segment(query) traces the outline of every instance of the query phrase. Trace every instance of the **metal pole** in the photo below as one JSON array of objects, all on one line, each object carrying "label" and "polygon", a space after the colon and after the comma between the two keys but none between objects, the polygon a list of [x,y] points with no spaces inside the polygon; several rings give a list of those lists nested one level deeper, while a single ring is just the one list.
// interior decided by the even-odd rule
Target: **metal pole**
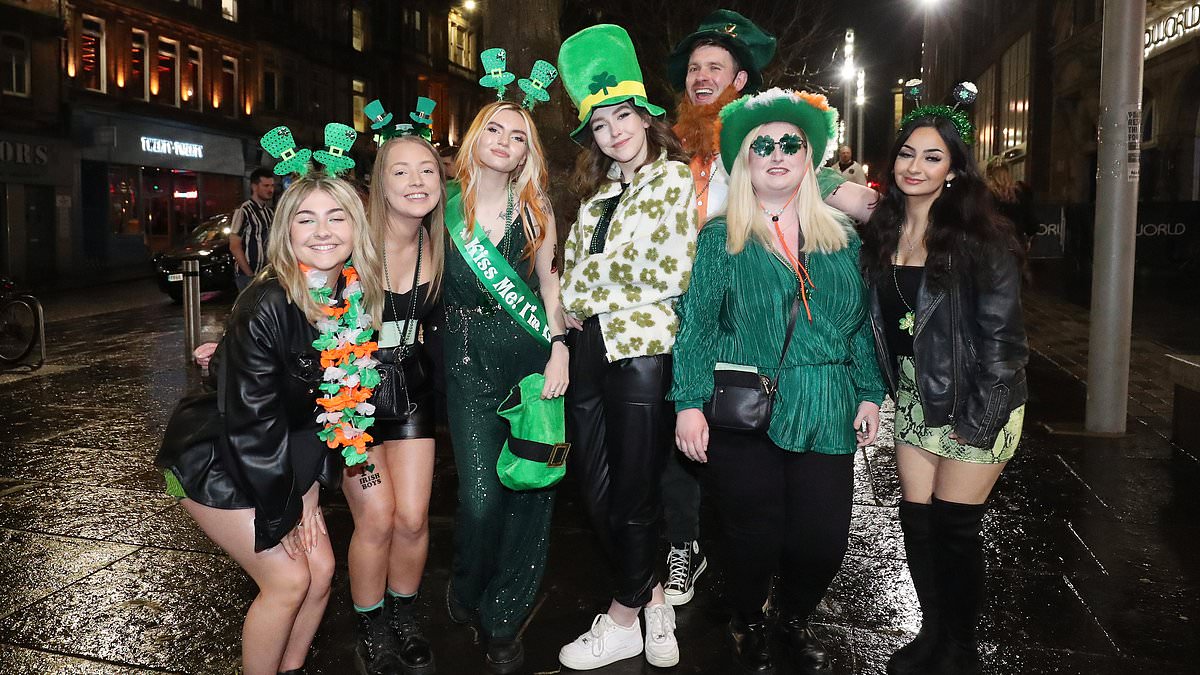
[{"label": "metal pole", "polygon": [[1098,433],[1124,433],[1126,429],[1140,148],[1144,33],[1146,0],[1104,0],[1096,210],[1085,430]]},{"label": "metal pole", "polygon": [[863,142],[864,144],[864,112],[865,104],[860,102],[857,106],[856,135],[856,143],[854,152],[861,164],[864,157]]},{"label": "metal pole", "polygon": [[200,326],[200,265],[198,260],[192,259],[183,260],[182,270],[183,275],[182,290],[185,327],[185,358],[190,362],[193,352],[199,344]]}]

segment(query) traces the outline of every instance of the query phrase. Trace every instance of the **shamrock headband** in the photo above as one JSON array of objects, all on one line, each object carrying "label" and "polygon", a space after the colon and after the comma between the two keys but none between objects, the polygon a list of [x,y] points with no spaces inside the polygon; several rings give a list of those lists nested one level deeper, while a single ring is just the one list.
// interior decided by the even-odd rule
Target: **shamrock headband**
[{"label": "shamrock headband", "polygon": [[281,176],[296,173],[304,177],[310,170],[310,159],[315,160],[324,166],[328,175],[337,176],[355,166],[355,161],[346,154],[352,146],[357,136],[354,129],[344,124],[332,122],[325,126],[324,133],[325,149],[314,152],[306,148],[297,148],[292,132],[287,126],[276,126],[261,137],[260,144],[272,157],[281,160],[274,166],[274,173]]},{"label": "shamrock headband", "polygon": [[974,142],[975,130],[966,111],[959,108],[960,105],[968,105],[974,102],[978,93],[977,86],[970,82],[963,82],[956,85],[952,93],[955,105],[920,105],[920,100],[923,94],[924,87],[921,80],[915,79],[904,83],[904,96],[917,102],[918,106],[902,118],[899,128],[904,129],[915,119],[930,117],[941,118],[950,121],[965,144],[969,146]]},{"label": "shamrock headband", "polygon": [[[540,59],[535,62],[529,78],[522,78],[517,81],[519,88],[526,94],[520,105],[531,112],[538,103],[549,101],[548,89],[558,77],[558,71],[552,64]],[[489,48],[479,55],[487,74],[479,80],[479,84],[485,88],[497,90],[497,100],[505,100],[505,93],[508,85],[516,79],[515,75],[507,71],[507,52],[502,48]]]},{"label": "shamrock headband", "polygon": [[432,143],[432,111],[437,106],[434,100],[424,97],[418,97],[416,109],[408,115],[412,123],[403,123],[391,124],[393,117],[392,113],[386,111],[380,101],[376,99],[369,102],[363,107],[363,112],[371,121],[371,126],[377,133],[372,137],[377,146],[381,146],[388,140],[393,138],[412,135],[420,137]]}]

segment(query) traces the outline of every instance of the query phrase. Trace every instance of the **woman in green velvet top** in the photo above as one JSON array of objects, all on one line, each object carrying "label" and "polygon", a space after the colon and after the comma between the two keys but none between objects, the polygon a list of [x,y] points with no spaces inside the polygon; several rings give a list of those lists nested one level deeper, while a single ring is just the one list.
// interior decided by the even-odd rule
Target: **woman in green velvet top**
[{"label": "woman in green velvet top", "polygon": [[[773,669],[764,608],[775,572],[780,576],[776,594],[783,637],[797,666],[806,672],[829,668],[829,657],[808,628],[808,619],[841,565],[849,533],[855,448],[874,442],[885,388],[876,364],[858,262],[859,240],[844,216],[821,203],[815,172],[831,143],[837,115],[819,96],[774,89],[733,103],[722,110],[721,153],[731,176],[727,217],[712,220],[701,230],[690,287],[678,307],[681,323],[674,351],[674,385],[669,395],[677,409],[676,443],[689,458],[707,464],[721,513],[728,564],[727,598],[735,613],[732,629],[740,661],[753,672]],[[714,367],[719,363],[751,367],[768,376],[776,373],[793,305],[798,302],[793,336],[784,359],[767,436],[710,430],[701,409],[714,392]]]}]

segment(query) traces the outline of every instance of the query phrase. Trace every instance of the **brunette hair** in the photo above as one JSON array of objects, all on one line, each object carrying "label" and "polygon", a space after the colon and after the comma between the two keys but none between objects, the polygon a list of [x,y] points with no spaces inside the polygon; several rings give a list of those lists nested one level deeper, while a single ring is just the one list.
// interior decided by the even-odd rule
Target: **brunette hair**
[{"label": "brunette hair", "polygon": [[510,101],[493,101],[478,112],[465,135],[455,160],[455,174],[461,185],[462,205],[468,238],[473,231],[476,219],[477,189],[482,163],[478,156],[478,143],[489,122],[501,111],[512,110],[521,115],[528,127],[526,159],[508,176],[514,184],[517,214],[532,216],[521,218],[527,242],[520,260],[532,260],[545,238],[547,226],[552,216],[549,199],[546,194],[548,179],[544,149],[529,111]]},{"label": "brunette hair", "polygon": [[446,177],[437,151],[424,139],[418,136],[402,136],[388,140],[379,148],[371,174],[371,187],[367,208],[372,235],[381,251],[386,244],[388,224],[388,208],[384,186],[388,169],[387,158],[390,150],[402,143],[412,143],[423,147],[430,155],[437,167],[439,199],[435,207],[421,221],[428,235],[432,266],[430,277],[429,297],[436,297],[440,289],[444,267],[445,243],[445,228],[444,211],[446,198],[445,185]]},{"label": "brunette hair", "polygon": [[[569,183],[569,190],[572,196],[581,201],[585,201],[597,192],[605,182],[609,181],[608,172],[614,160],[602,151],[592,135],[589,127],[585,126],[578,139],[579,143],[584,147],[584,151],[578,155]],[[647,155],[643,165],[655,162],[665,150],[668,160],[678,161],[687,164],[689,159],[675,133],[662,117],[654,117],[631,101],[627,101],[614,105],[628,104],[649,126],[646,130]]]},{"label": "brunette hair", "polygon": [[960,275],[977,267],[972,263],[980,257],[1005,254],[1016,256],[1019,262],[1023,257],[1011,225],[996,211],[994,199],[952,121],[942,117],[927,116],[914,119],[902,129],[890,153],[889,170],[885,173],[883,194],[871,216],[861,229],[863,244],[860,261],[865,276],[873,283],[881,283],[890,272],[899,240],[899,230],[905,221],[906,197],[895,182],[894,169],[898,154],[915,130],[928,127],[936,131],[946,145],[954,178],[932,203],[925,235],[927,277],[934,288],[949,289],[952,271]]}]

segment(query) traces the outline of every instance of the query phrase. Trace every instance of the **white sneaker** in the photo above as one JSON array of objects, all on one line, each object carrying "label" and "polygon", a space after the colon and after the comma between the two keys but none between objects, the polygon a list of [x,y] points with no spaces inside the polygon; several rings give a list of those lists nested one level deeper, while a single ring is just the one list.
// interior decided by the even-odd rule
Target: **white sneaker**
[{"label": "white sneaker", "polygon": [[676,618],[674,609],[670,604],[663,603],[645,608],[646,626],[646,631],[644,648],[646,660],[650,665],[658,667],[672,667],[679,663],[680,656],[678,644],[674,632],[676,625]]},{"label": "white sneaker", "polygon": [[[623,627],[616,623],[605,613],[596,616],[590,629],[575,640],[560,649],[559,660],[562,665],[575,670],[590,670],[641,654],[643,649],[640,620],[636,620],[631,627]],[[670,626],[674,627],[674,618],[672,614]],[[673,634],[670,640],[674,643]],[[647,640],[647,647],[651,643]]]}]

